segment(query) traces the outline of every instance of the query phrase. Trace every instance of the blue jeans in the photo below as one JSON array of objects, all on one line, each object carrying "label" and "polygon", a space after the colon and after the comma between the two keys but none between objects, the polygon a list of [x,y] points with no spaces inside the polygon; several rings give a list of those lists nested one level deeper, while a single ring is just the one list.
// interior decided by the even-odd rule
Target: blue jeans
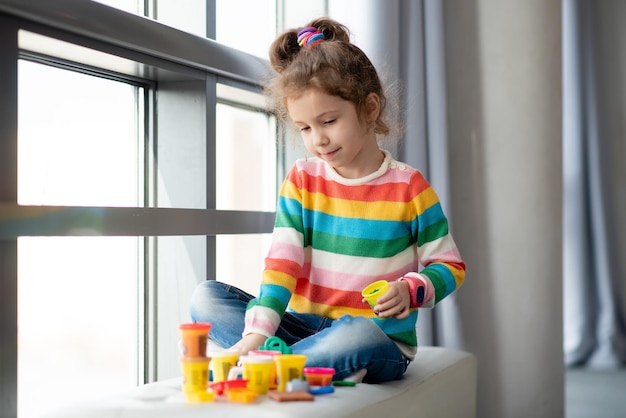
[{"label": "blue jeans", "polygon": [[[363,381],[367,383],[377,383],[400,379],[403,375],[409,363],[394,342],[369,318],[345,316],[335,320],[313,314],[286,312],[275,335],[283,340],[291,347],[294,354],[303,354],[307,356],[306,365],[310,367],[331,367],[335,369],[334,380],[341,380],[363,369],[368,370]],[[216,281],[208,280],[199,284],[193,293],[190,310],[193,322],[208,322],[212,324],[209,338],[224,348],[230,347],[241,339],[244,327],[244,318],[247,305],[253,296],[233,286]]]}]

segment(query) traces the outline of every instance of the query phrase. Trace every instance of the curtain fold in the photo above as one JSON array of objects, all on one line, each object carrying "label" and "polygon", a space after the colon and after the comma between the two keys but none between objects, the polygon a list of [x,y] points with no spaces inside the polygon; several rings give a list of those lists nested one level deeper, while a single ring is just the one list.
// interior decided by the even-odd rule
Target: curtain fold
[{"label": "curtain fold", "polygon": [[[452,213],[450,202],[450,177],[446,103],[446,80],[442,0],[432,1],[426,0],[423,7],[424,45],[425,45],[424,58],[426,71],[425,92],[426,102],[425,106],[427,118],[426,138],[428,150],[428,175],[431,183],[438,194],[443,208],[449,219],[449,227],[454,237]],[[465,344],[463,339],[461,317],[457,308],[456,293],[446,298],[431,314],[433,325],[432,337],[435,344],[452,348],[463,349]]]},{"label": "curtain fold", "polygon": [[624,104],[626,92],[623,88],[626,78],[620,65],[626,63],[626,55],[621,51],[626,35],[620,28],[626,15],[626,7],[621,2],[578,0],[563,0],[563,7],[563,200],[564,352],[566,366],[586,366],[592,368],[613,368],[626,363],[626,291],[623,256],[626,234],[626,218],[619,202],[625,199],[623,157],[615,159],[615,152],[625,152]]},{"label": "curtain fold", "polygon": [[[405,127],[404,135],[398,154],[398,158],[419,169],[423,172],[437,193],[443,208],[449,219],[451,229],[453,233],[450,205],[447,123],[446,118],[446,100],[442,2],[438,0],[419,1],[400,0],[399,42],[400,64],[399,76],[403,89],[401,107],[404,111]],[[464,349],[461,319],[457,308],[456,293],[439,303],[433,310],[421,310],[418,325],[418,342],[423,345],[434,345]]]},{"label": "curtain fold", "polygon": [[[423,172],[431,182],[430,169],[428,132],[427,91],[426,87],[428,74],[426,63],[426,33],[423,1],[410,1],[400,0],[400,20],[397,26],[402,35],[398,47],[400,54],[399,71],[398,75],[402,88],[401,103],[402,117],[405,122],[404,132],[398,151],[398,159],[403,161]],[[417,337],[420,345],[438,345],[437,324],[437,316],[435,310],[422,309],[419,313],[417,328]],[[445,193],[439,197],[445,201]]]}]

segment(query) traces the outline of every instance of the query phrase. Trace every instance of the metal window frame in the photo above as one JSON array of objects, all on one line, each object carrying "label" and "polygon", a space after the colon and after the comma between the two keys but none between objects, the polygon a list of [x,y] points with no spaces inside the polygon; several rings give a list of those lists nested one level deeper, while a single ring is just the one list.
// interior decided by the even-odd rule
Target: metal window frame
[{"label": "metal window frame", "polygon": [[[207,79],[207,118],[216,118],[209,110],[216,107],[215,87],[208,83],[223,82],[255,90],[268,69],[266,61],[217,43],[161,24],[153,20],[130,14],[98,3],[81,0],[0,0],[0,126],[0,319],[0,333],[2,337],[0,371],[0,409],[3,417],[17,417],[17,239],[22,236],[143,236],[146,247],[151,237],[193,235],[207,237],[207,258],[214,260],[216,234],[270,233],[272,229],[275,214],[268,212],[216,210],[215,205],[215,191],[216,173],[207,165],[207,209],[156,208],[150,207],[122,208],[116,207],[23,206],[17,204],[17,64],[20,54],[18,43],[18,30],[24,29],[143,63],[158,71],[151,73],[140,65],[136,74],[125,74],[130,77],[164,79],[174,74],[185,74],[189,77],[203,77]],[[207,146],[207,162],[216,159],[214,146]],[[215,144],[215,133],[207,129],[207,145]],[[155,373],[147,373],[147,379]]]}]

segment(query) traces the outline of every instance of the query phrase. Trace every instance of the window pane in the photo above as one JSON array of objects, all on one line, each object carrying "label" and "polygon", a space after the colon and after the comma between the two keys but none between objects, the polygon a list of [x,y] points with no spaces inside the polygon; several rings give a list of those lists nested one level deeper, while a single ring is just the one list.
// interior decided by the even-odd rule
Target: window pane
[{"label": "window pane", "polygon": [[258,294],[261,277],[263,271],[265,258],[271,242],[271,234],[251,234],[247,235],[217,235],[216,240],[217,251],[216,276],[216,280],[236,286],[254,295]]},{"label": "window pane", "polygon": [[266,59],[269,47],[276,34],[276,0],[216,0],[216,41]]},{"label": "window pane", "polygon": [[[18,408],[19,418],[31,418],[65,405],[104,396],[135,386],[139,375],[139,334],[140,324],[138,296],[139,268],[144,251],[139,248],[140,239],[132,237],[23,237],[18,240]],[[142,89],[127,84],[32,62],[20,60],[18,64],[18,203],[23,205],[136,206],[142,199],[142,149],[138,119],[144,118],[137,98]]]},{"label": "window pane", "polygon": [[143,10],[143,1],[133,0],[94,0],[94,1],[108,5],[125,11],[130,13],[139,14],[143,15],[144,11]]},{"label": "window pane", "polygon": [[138,238],[124,237],[21,237],[18,243],[18,418],[32,418],[66,405],[91,400],[131,388],[137,385],[137,310]]},{"label": "window pane", "polygon": [[[276,129],[274,119],[265,113],[224,104],[217,104],[217,145],[217,208],[227,210],[242,210],[275,211],[276,201],[276,176],[277,168]],[[231,101],[239,90],[233,89],[226,90],[225,86],[219,86],[218,95],[228,95]],[[249,93],[241,91],[240,99],[250,102],[246,97]]]},{"label": "window pane", "polygon": [[27,61],[19,60],[18,109],[18,203],[25,205],[123,206],[137,206],[141,198],[141,190],[139,186],[140,160],[140,145],[137,118],[137,95],[141,89],[127,84],[56,68]]},{"label": "window pane", "polygon": [[207,0],[151,0],[146,2],[137,0],[93,0],[95,1],[127,12],[144,16],[149,16],[164,24],[206,38],[207,28],[206,18],[207,14]]},{"label": "window pane", "polygon": [[156,314],[156,348],[157,372],[155,379],[161,380],[181,376],[179,359],[180,355],[178,344],[180,337],[178,327],[180,323],[191,321],[189,309],[192,294],[198,283],[207,279],[207,238],[203,236],[161,236],[155,238],[156,296],[154,310]]},{"label": "window pane", "polygon": [[176,28],[202,37],[206,37],[207,31],[206,22],[207,10],[206,12],[207,3],[211,3],[204,0],[154,0],[155,7],[155,12],[153,17],[162,23]]},{"label": "window pane", "polygon": [[279,31],[290,28],[300,27],[310,21],[319,17],[328,15],[328,8],[327,6],[328,0],[307,0],[305,3],[300,0],[283,0],[282,7],[283,24]]}]

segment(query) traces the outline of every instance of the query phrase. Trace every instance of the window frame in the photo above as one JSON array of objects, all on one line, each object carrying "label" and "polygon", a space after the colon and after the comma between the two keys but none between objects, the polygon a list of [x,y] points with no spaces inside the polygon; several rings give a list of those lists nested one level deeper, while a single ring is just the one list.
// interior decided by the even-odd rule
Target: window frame
[{"label": "window frame", "polygon": [[[215,108],[217,101],[215,87],[217,83],[228,84],[258,92],[259,84],[267,69],[267,61],[203,38],[180,31],[157,22],[98,3],[81,0],[0,0],[0,89],[3,93],[0,97],[0,273],[0,333],[3,337],[0,354],[5,361],[0,363],[0,386],[3,390],[0,407],[8,416],[17,416],[17,239],[23,236],[82,236],[95,234],[99,236],[128,236],[143,237],[146,252],[152,254],[155,237],[178,236],[206,236],[207,277],[213,277],[215,262],[215,236],[219,234],[244,234],[271,233],[275,212],[216,210],[216,174],[210,161],[215,161]],[[206,137],[207,150],[206,207],[201,209],[155,207],[153,196],[155,188],[150,170],[154,170],[154,163],[146,164],[146,185],[149,189],[143,207],[28,206],[17,204],[17,61],[26,55],[18,46],[18,34],[21,29],[141,63],[132,71],[120,74],[122,78],[157,83],[179,76],[205,81],[207,122]],[[158,379],[156,343],[157,334],[154,301],[148,301],[146,312],[147,328],[144,332],[147,342],[144,382]],[[147,286],[155,286],[154,263],[145,263]],[[157,127],[151,121],[145,129],[149,141]],[[156,106],[154,98],[148,98],[148,106]],[[154,298],[154,288],[143,297]],[[285,161],[279,154],[278,164]]]}]

